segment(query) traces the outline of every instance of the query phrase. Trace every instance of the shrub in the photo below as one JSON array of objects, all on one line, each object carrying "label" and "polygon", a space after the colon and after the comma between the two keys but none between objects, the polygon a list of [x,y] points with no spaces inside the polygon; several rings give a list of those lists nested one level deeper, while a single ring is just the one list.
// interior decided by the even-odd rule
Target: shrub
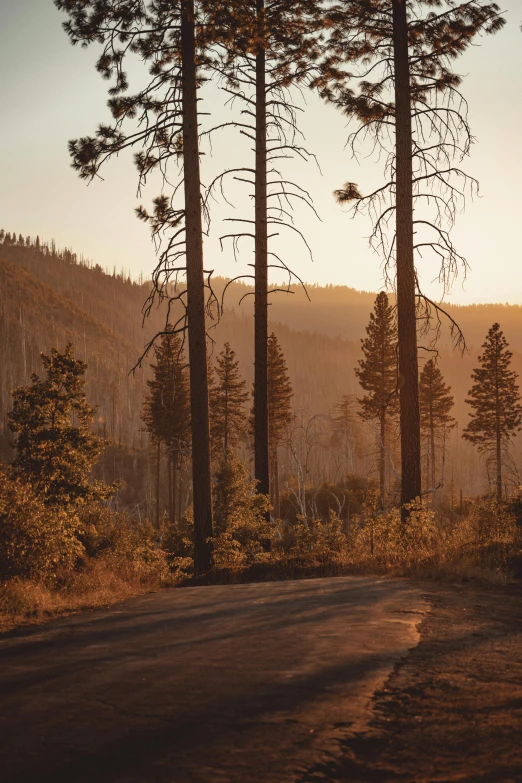
[{"label": "shrub", "polygon": [[294,557],[316,563],[342,559],[347,554],[348,540],[343,530],[342,522],[332,510],[328,520],[314,518],[310,519],[299,517],[294,525],[284,524],[277,540],[276,548],[283,552],[289,557]]},{"label": "shrub", "polygon": [[350,536],[350,560],[355,563],[364,564],[373,564],[381,571],[407,571],[421,564],[431,561],[436,554],[438,547],[439,532],[435,520],[435,514],[422,503],[414,503],[409,506],[410,513],[406,521],[401,520],[400,509],[393,509],[387,513],[377,514],[366,508],[366,518],[352,528]]},{"label": "shrub", "polygon": [[507,571],[511,561],[517,554],[520,547],[521,533],[517,525],[516,517],[511,511],[509,504],[498,504],[495,498],[490,497],[480,498],[471,505],[467,516],[458,522],[449,535],[449,548],[452,552],[453,559],[471,564],[482,573],[492,572],[501,573]]},{"label": "shrub", "polygon": [[168,574],[167,555],[160,546],[157,534],[149,520],[138,520],[125,513],[117,512],[100,504],[94,504],[81,510],[79,536],[88,559],[103,559],[108,567],[120,572],[126,572],[129,579],[145,583],[150,580],[166,581]]},{"label": "shrub", "polygon": [[83,548],[77,536],[79,521],[76,514],[60,509],[51,509],[45,506],[30,486],[19,479],[10,478],[4,469],[0,468],[0,580],[16,577],[28,577],[41,579],[47,582],[56,580],[65,573],[71,571],[83,553]]},{"label": "shrub", "polygon": [[194,524],[192,508],[188,508],[180,521],[173,521],[166,517],[162,520],[160,532],[162,550],[164,550],[172,567],[177,568],[182,561],[187,564],[193,562],[194,552]]},{"label": "shrub", "polygon": [[256,492],[256,480],[250,477],[246,466],[237,459],[231,458],[221,465],[216,475],[214,494],[214,519],[216,534],[213,539],[215,565],[232,566],[268,559],[272,540],[275,530],[274,524],[267,521],[266,515],[270,508],[268,498]]},{"label": "shrub", "polygon": [[354,566],[402,575],[413,575],[427,577],[471,578],[476,577],[496,580],[505,578],[520,547],[521,532],[517,527],[515,516],[504,506],[499,506],[492,497],[479,499],[469,504],[466,515],[452,521],[441,513],[428,508],[424,503],[410,504],[410,516],[403,523],[398,508],[384,514],[371,514],[351,531],[349,559]]},{"label": "shrub", "polygon": [[519,527],[522,527],[522,487],[518,487],[516,491],[509,499],[506,503],[506,507],[509,513],[515,517],[516,522]]}]

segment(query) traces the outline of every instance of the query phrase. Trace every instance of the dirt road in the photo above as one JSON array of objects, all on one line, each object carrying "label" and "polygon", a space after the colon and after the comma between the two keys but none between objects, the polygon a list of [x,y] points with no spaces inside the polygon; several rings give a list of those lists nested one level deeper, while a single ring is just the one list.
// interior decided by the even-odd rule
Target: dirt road
[{"label": "dirt road", "polygon": [[394,669],[384,688],[374,696],[372,720],[363,733],[348,732],[339,741],[336,751],[310,767],[299,777],[297,783],[457,783],[522,783],[522,586],[520,582],[503,586],[472,584],[424,585],[432,611],[421,621],[421,642]]},{"label": "dirt road", "polygon": [[329,753],[336,753],[345,733],[360,730],[368,723],[371,694],[380,689],[398,661],[418,642],[417,626],[429,608],[420,590],[407,582],[355,577],[258,584],[204,587],[172,590],[128,601],[115,607],[0,636],[0,780],[4,783],[87,783],[259,783],[289,783],[297,780]]}]

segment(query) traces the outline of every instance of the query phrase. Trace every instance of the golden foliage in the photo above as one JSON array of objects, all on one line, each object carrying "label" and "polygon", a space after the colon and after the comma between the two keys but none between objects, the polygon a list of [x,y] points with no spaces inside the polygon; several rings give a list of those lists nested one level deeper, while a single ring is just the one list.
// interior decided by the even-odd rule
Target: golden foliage
[{"label": "golden foliage", "polygon": [[28,577],[40,579],[46,582],[53,582],[73,568],[77,560],[83,554],[83,548],[77,536],[79,521],[76,515],[63,509],[48,509],[31,487],[20,480],[10,478],[4,469],[0,469],[0,580],[15,577]]},{"label": "golden foliage", "polygon": [[273,523],[267,521],[266,515],[270,508],[269,500],[256,492],[256,481],[251,478],[245,465],[234,457],[222,464],[216,475],[214,510],[216,535],[213,539],[215,565],[221,566],[235,566],[269,559],[269,547],[275,528]]}]

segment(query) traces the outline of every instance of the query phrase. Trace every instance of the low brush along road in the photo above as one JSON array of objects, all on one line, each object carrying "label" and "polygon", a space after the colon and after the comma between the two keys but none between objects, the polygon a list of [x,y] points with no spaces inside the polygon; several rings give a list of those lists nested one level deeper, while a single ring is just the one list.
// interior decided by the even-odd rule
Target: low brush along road
[{"label": "low brush along road", "polygon": [[350,577],[167,590],[120,603],[114,607],[8,633],[0,638],[0,783],[226,783],[313,783],[389,781],[522,781],[520,738],[522,707],[522,593],[503,588],[485,589],[418,587],[412,583],[374,578]]}]

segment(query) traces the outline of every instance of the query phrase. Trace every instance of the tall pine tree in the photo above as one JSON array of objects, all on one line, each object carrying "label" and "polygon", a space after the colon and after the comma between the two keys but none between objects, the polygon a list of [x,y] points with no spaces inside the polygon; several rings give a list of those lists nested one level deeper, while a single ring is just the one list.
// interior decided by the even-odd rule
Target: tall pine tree
[{"label": "tall pine tree", "polygon": [[488,464],[494,464],[496,482],[496,494],[498,503],[502,498],[503,469],[511,441],[522,425],[522,410],[520,390],[517,381],[518,376],[511,368],[512,353],[508,348],[508,344],[499,324],[495,323],[489,331],[483,346],[483,353],[479,357],[480,366],[472,373],[473,385],[466,401],[472,409],[469,422],[463,433],[463,437],[478,447],[480,453],[485,454]]},{"label": "tall pine tree", "polygon": [[363,390],[368,393],[360,399],[361,413],[362,418],[369,421],[376,420],[379,425],[378,435],[379,451],[379,482],[381,507],[384,508],[386,489],[387,435],[387,425],[392,416],[396,415],[398,404],[397,391],[398,379],[397,356],[397,343],[398,339],[395,313],[384,291],[377,296],[367,329],[367,336],[362,341],[363,359],[359,360],[359,366],[355,371]]},{"label": "tall pine tree", "polygon": [[[83,179],[92,179],[107,160],[124,150],[132,148],[141,188],[155,170],[161,181],[161,194],[155,198],[153,215],[141,206],[137,215],[149,224],[155,239],[167,236],[159,261],[153,275],[153,290],[149,298],[148,311],[157,299],[169,301],[169,313],[177,303],[184,310],[175,327],[188,331],[192,443],[192,473],[195,535],[194,562],[197,574],[209,571],[212,561],[212,513],[210,445],[206,334],[206,298],[203,261],[203,224],[200,167],[198,93],[207,59],[205,49],[210,43],[212,25],[205,24],[205,4],[200,0],[117,0],[54,0],[56,7],[69,15],[64,27],[72,43],[101,44],[102,50],[96,68],[107,79],[113,79],[109,101],[112,123],[99,125],[95,135],[71,141],[69,146],[74,167]],[[146,70],[136,80],[141,84],[137,92],[130,92],[127,67],[130,57],[134,76],[137,64]],[[173,168],[179,176],[181,162],[183,188],[172,184]],[[177,288],[179,274],[185,277],[186,288]]]},{"label": "tall pine tree", "polygon": [[420,308],[428,322],[434,309],[440,312],[441,308],[423,295],[415,262],[423,254],[431,254],[440,265],[440,279],[446,292],[460,267],[467,264],[454,247],[449,233],[466,183],[472,187],[461,167],[461,158],[469,152],[472,136],[467,119],[467,105],[460,91],[461,77],[454,72],[451,63],[471,45],[477,35],[496,32],[504,25],[497,4],[483,0],[358,0],[337,0],[328,10],[331,33],[329,41],[338,69],[327,69],[320,91],[360,125],[350,138],[354,153],[359,139],[372,137],[373,147],[385,161],[385,182],[363,197],[352,182],[336,193],[340,201],[355,201],[357,211],[366,209],[373,220],[372,245],[382,253],[389,279],[396,281],[397,304],[401,449],[401,502],[403,518],[407,516],[407,504],[421,494],[421,465],[417,325]]},{"label": "tall pine tree", "polygon": [[221,462],[226,462],[229,458],[238,444],[241,433],[245,426],[245,416],[244,407],[249,395],[246,389],[246,383],[241,377],[239,371],[239,363],[236,359],[235,353],[227,341],[218,358],[216,367],[217,383],[212,385],[210,396],[211,412],[211,435],[213,447],[213,458],[217,458]]},{"label": "tall pine tree", "polygon": [[427,465],[426,478],[433,492],[436,486],[436,452],[437,440],[444,439],[445,431],[455,426],[455,419],[450,415],[454,405],[454,401],[450,388],[445,383],[441,372],[434,360],[430,359],[424,366],[419,378],[419,400],[421,432],[427,442]]},{"label": "tall pine tree", "polygon": [[343,395],[342,399],[334,408],[332,412],[331,419],[334,429],[334,434],[336,439],[340,439],[342,445],[344,466],[344,473],[348,472],[354,472],[355,466],[355,457],[357,410],[357,401],[354,395]]},{"label": "tall pine tree", "polygon": [[190,446],[190,387],[181,337],[173,332],[169,324],[159,344],[155,346],[155,364],[152,365],[153,375],[152,379],[147,381],[149,393],[143,404],[142,419],[156,449],[157,468],[156,487],[156,523],[159,524],[160,467],[161,449],[163,444],[167,458],[168,490],[168,503],[170,520],[175,521],[178,477],[181,460],[188,454]]},{"label": "tall pine tree", "polygon": [[268,337],[268,408],[269,444],[271,483],[271,501],[276,519],[280,516],[279,461],[278,449],[285,435],[288,426],[292,418],[292,402],[293,392],[284,355],[274,332]]},{"label": "tall pine tree", "polygon": [[[294,99],[288,92],[292,86],[300,87],[310,79],[319,57],[322,19],[321,4],[302,0],[211,0],[213,19],[225,53],[218,67],[219,74],[226,76],[227,88],[243,105],[241,121],[234,124],[254,142],[254,159],[250,167],[230,170],[253,186],[254,220],[241,218],[240,234],[233,234],[234,242],[243,233],[245,223],[253,223],[255,252],[254,275],[255,298],[254,345],[254,470],[260,494],[269,494],[270,475],[268,379],[267,375],[269,239],[286,227],[296,231],[288,212],[295,200],[312,205],[307,191],[292,182],[272,163],[294,155],[302,159],[310,156],[300,141],[296,142],[297,126]],[[289,273],[288,265],[279,262],[273,252],[270,264]]]},{"label": "tall pine tree", "polygon": [[17,388],[12,392],[13,408],[8,418],[11,431],[15,433],[16,456],[10,467],[12,474],[30,483],[47,505],[72,506],[87,502],[107,499],[115,489],[92,479],[90,474],[105,445],[105,441],[92,432],[91,425],[96,409],[88,403],[85,394],[85,373],[87,365],[82,361],[74,358],[72,345],[68,344],[62,354],[54,347],[49,355],[40,355],[47,376],[43,379],[32,373],[30,385]]}]

